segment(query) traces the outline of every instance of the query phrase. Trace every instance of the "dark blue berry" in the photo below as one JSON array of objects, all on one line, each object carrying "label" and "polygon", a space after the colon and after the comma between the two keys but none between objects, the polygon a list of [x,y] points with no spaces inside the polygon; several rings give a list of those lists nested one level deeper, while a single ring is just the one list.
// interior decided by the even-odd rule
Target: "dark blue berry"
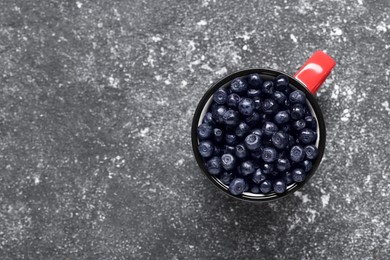
[{"label": "dark blue berry", "polygon": [[261,119],[260,124],[264,124],[265,122],[270,121],[270,115],[269,115],[262,113],[260,115],[260,121]]},{"label": "dark blue berry", "polygon": [[256,194],[260,193],[260,189],[259,185],[252,184],[250,188],[250,192]]},{"label": "dark blue berry", "polygon": [[259,184],[265,180],[266,180],[266,175],[262,172],[260,168],[259,168],[253,173],[252,178],[251,178],[254,183]]},{"label": "dark blue berry", "polygon": [[214,153],[214,146],[211,142],[207,141],[201,141],[198,146],[198,150],[201,156],[205,158],[212,156]]},{"label": "dark blue berry", "polygon": [[301,119],[300,119],[298,120],[297,120],[292,123],[292,127],[295,131],[299,131],[305,128],[306,127],[306,123],[305,120]]},{"label": "dark blue berry", "polygon": [[261,91],[258,89],[249,89],[247,92],[247,96],[250,98],[259,97],[261,95]]},{"label": "dark blue berry", "polygon": [[291,135],[289,135],[289,142],[288,147],[292,147],[296,142],[293,136]]},{"label": "dark blue berry", "polygon": [[273,94],[273,96],[272,96],[275,101],[280,105],[283,105],[285,102],[287,98],[285,94],[284,93],[279,91],[275,91]]},{"label": "dark blue berry", "polygon": [[312,169],[313,165],[311,161],[309,160],[304,160],[301,164],[302,169],[307,173],[308,172]]},{"label": "dark blue berry", "polygon": [[220,142],[224,139],[223,132],[222,130],[218,128],[214,128],[213,133],[213,135],[215,142],[219,143]]},{"label": "dark blue berry", "polygon": [[252,99],[248,98],[244,98],[242,99],[241,99],[238,105],[238,111],[243,115],[248,116],[252,114],[254,110],[254,103]]},{"label": "dark blue berry", "polygon": [[280,75],[276,77],[275,82],[275,89],[279,91],[284,91],[289,85],[289,81],[288,77],[287,77],[283,75]]},{"label": "dark blue berry", "polygon": [[239,123],[240,117],[239,113],[237,111],[230,109],[229,109],[224,113],[223,118],[223,120],[225,124],[225,125],[230,126],[235,126]]},{"label": "dark blue berry", "polygon": [[313,160],[318,156],[318,152],[317,148],[313,145],[309,145],[304,148],[304,149],[306,156],[307,159]]},{"label": "dark blue berry", "polygon": [[273,171],[274,173],[274,164],[266,163],[264,165],[263,163],[261,170],[262,168],[262,172],[267,175],[272,173]]},{"label": "dark blue berry", "polygon": [[254,109],[256,110],[260,110],[261,108],[261,99],[259,97],[255,97],[252,99],[254,103]]},{"label": "dark blue berry", "polygon": [[220,156],[221,154],[221,148],[217,147],[219,146],[214,146],[214,155],[216,156]]},{"label": "dark blue berry", "polygon": [[215,123],[213,119],[212,114],[211,112],[207,112],[204,117],[203,119],[203,123],[211,125],[214,125]]},{"label": "dark blue berry", "polygon": [[299,168],[297,168],[292,171],[292,177],[295,182],[303,182],[305,180],[306,176],[306,174],[303,169]]},{"label": "dark blue berry", "polygon": [[247,181],[246,180],[246,184],[244,188],[244,192],[250,191],[249,190],[250,186],[249,185]]},{"label": "dark blue berry", "polygon": [[287,158],[288,156],[289,149],[287,148],[285,149],[284,149],[280,151],[279,150],[279,154],[278,158]]},{"label": "dark blue berry", "polygon": [[296,90],[292,92],[291,92],[289,96],[289,99],[292,104],[305,104],[306,102],[306,97],[304,92],[300,90]]},{"label": "dark blue berry", "polygon": [[224,172],[219,176],[221,177],[219,177],[222,183],[226,185],[229,185],[234,178],[234,174],[231,172]]},{"label": "dark blue berry", "polygon": [[215,156],[206,162],[206,167],[208,171],[211,175],[218,175],[221,171],[222,170],[221,161],[220,157]]},{"label": "dark blue berry", "polygon": [[269,193],[272,189],[272,185],[271,181],[267,180],[263,181],[260,185],[260,191],[263,193]]},{"label": "dark blue berry", "polygon": [[211,125],[203,123],[204,124],[199,125],[197,130],[198,136],[198,138],[202,140],[207,139],[209,139],[213,133],[213,127]]},{"label": "dark blue berry", "polygon": [[244,144],[245,142],[245,145],[249,150],[254,151],[259,149],[261,145],[261,137],[255,134],[249,134],[245,139]]},{"label": "dark blue berry", "polygon": [[[286,95],[288,97],[289,97],[290,93],[294,90],[293,89],[289,87],[287,88],[283,91]],[[288,98],[286,99],[288,100]]]},{"label": "dark blue berry", "polygon": [[258,136],[262,137],[263,133],[261,129],[252,129],[251,133],[254,134],[258,135]]},{"label": "dark blue berry", "polygon": [[262,103],[262,111],[266,114],[273,114],[277,112],[278,110],[278,105],[274,100],[270,99],[265,99]]},{"label": "dark blue berry", "polygon": [[284,132],[280,131],[273,134],[271,141],[272,139],[272,143],[276,148],[280,149],[284,149],[288,146],[289,140],[289,135]]},{"label": "dark blue berry", "polygon": [[317,134],[313,130],[309,129],[306,128],[301,131],[299,135],[299,139],[302,143],[307,144],[315,142],[317,138]]},{"label": "dark blue berry", "polygon": [[276,160],[278,156],[278,152],[274,148],[270,147],[267,147],[263,149],[262,157],[263,161],[267,163],[271,163],[275,161]]},{"label": "dark blue berry", "polygon": [[306,105],[305,113],[304,117],[308,116],[312,116],[312,114],[309,107],[307,106]]},{"label": "dark blue berry", "polygon": [[238,94],[234,93],[230,94],[227,98],[227,100],[226,105],[229,107],[233,108],[237,108],[238,104],[241,99],[241,98]]},{"label": "dark blue berry", "polygon": [[231,194],[236,196],[241,194],[243,193],[245,189],[247,184],[245,180],[241,178],[236,178],[232,180],[229,186],[229,191]]},{"label": "dark blue berry", "polygon": [[316,130],[317,126],[317,122],[315,118],[312,116],[306,116],[304,120],[305,120],[306,124],[307,127],[313,130]]},{"label": "dark blue berry", "polygon": [[256,74],[252,74],[248,77],[248,81],[249,85],[255,88],[259,88],[262,84],[262,80],[260,76],[261,75],[254,73]]},{"label": "dark blue berry", "polygon": [[227,145],[234,145],[238,144],[238,140],[239,141],[237,136],[233,134],[226,134],[225,137],[225,141]]},{"label": "dark blue berry", "polygon": [[230,145],[224,145],[222,151],[223,153],[228,154],[226,153],[234,155],[235,153],[235,147]]},{"label": "dark blue berry", "polygon": [[286,184],[284,180],[276,180],[273,185],[273,188],[274,192],[280,194],[285,192],[286,190]]},{"label": "dark blue berry", "polygon": [[296,104],[292,106],[291,110],[290,115],[293,120],[297,120],[303,118],[303,117],[305,113],[305,108],[300,104]]},{"label": "dark blue berry", "polygon": [[266,81],[262,84],[261,89],[261,91],[266,94],[272,94],[274,91],[274,83],[271,81]]},{"label": "dark blue berry", "polygon": [[239,144],[235,146],[235,154],[237,157],[238,158],[243,159],[247,157],[248,156],[248,152],[246,148],[243,144]]},{"label": "dark blue berry", "polygon": [[228,95],[227,91],[223,88],[221,88],[217,90],[213,95],[213,99],[216,103],[221,105],[226,103]]},{"label": "dark blue berry", "polygon": [[274,122],[279,125],[284,124],[290,121],[290,117],[289,112],[285,110],[286,111],[279,111],[274,117]]},{"label": "dark blue berry", "polygon": [[287,125],[283,125],[280,130],[281,131],[287,133],[289,133],[291,131],[291,127],[290,124],[285,124]]},{"label": "dark blue berry", "polygon": [[281,173],[277,171],[275,171],[271,172],[268,176],[268,179],[275,180],[275,179],[279,179],[283,177],[283,173]]},{"label": "dark blue berry", "polygon": [[290,172],[285,172],[284,175],[284,179],[286,183],[286,185],[289,185],[293,183],[294,181],[292,177],[292,173]]},{"label": "dark blue berry", "polygon": [[221,157],[222,167],[226,170],[228,171],[233,170],[236,166],[236,158],[231,154],[223,154]]},{"label": "dark blue berry", "polygon": [[223,123],[223,116],[227,110],[225,106],[222,105],[212,106],[212,116],[214,120],[218,123]]},{"label": "dark blue berry", "polygon": [[266,147],[270,147],[273,146],[272,141],[272,139],[268,137],[265,136],[262,140],[262,145]]},{"label": "dark blue berry", "polygon": [[260,120],[260,116],[257,112],[253,112],[250,116],[246,117],[244,120],[249,126],[254,127],[260,124],[261,118]]},{"label": "dark blue berry", "polygon": [[250,129],[250,128],[245,122],[241,122],[235,129],[235,134],[239,137],[241,138],[245,136],[249,133]]},{"label": "dark blue berry", "polygon": [[262,153],[262,148],[260,147],[259,149],[251,152],[251,154],[252,158],[257,160],[261,159]]},{"label": "dark blue berry", "polygon": [[305,152],[303,148],[300,146],[296,145],[292,147],[290,151],[290,157],[293,162],[300,162],[304,160],[305,156]]},{"label": "dark blue berry", "polygon": [[237,175],[239,176],[243,176],[241,171],[241,167],[239,165],[236,169]]},{"label": "dark blue berry", "polygon": [[277,160],[276,165],[277,170],[281,172],[284,172],[290,169],[291,165],[290,161],[288,159],[284,158],[281,158]]},{"label": "dark blue berry", "polygon": [[255,171],[255,166],[253,162],[251,161],[245,161],[241,163],[240,167],[241,173],[243,176],[247,176],[251,174]]},{"label": "dark blue berry", "polygon": [[230,87],[232,91],[232,92],[237,93],[241,93],[246,91],[247,89],[247,85],[245,81],[239,78],[235,78],[231,83]]},{"label": "dark blue berry", "polygon": [[267,121],[267,122],[264,123],[263,126],[262,130],[264,135],[268,137],[270,137],[275,133],[278,131],[278,127],[272,122]]}]

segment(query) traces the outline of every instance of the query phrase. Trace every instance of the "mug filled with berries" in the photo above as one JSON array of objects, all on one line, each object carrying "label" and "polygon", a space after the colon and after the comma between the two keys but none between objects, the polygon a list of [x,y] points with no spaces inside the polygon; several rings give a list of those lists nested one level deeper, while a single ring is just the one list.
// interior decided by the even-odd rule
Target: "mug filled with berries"
[{"label": "mug filled with berries", "polygon": [[311,178],[321,162],[325,147],[326,130],[322,113],[314,95],[336,64],[330,56],[321,51],[316,51],[299,70],[294,76],[272,69],[253,69],[243,70],[232,74],[219,81],[208,90],[199,102],[194,115],[192,126],[192,143],[194,154],[198,164],[202,171],[214,185],[224,192],[238,199],[249,201],[268,201],[281,198],[299,189]]}]

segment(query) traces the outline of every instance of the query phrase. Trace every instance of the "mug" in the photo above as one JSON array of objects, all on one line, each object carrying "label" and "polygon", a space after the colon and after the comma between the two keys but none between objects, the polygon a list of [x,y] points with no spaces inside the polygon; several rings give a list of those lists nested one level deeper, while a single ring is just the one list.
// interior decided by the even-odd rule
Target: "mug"
[{"label": "mug", "polygon": [[[202,171],[213,184],[225,193],[237,199],[255,202],[275,200],[281,198],[298,190],[304,186],[314,174],[320,163],[324,153],[325,147],[326,133],[325,124],[322,112],[319,105],[314,96],[314,95],[330,73],[336,63],[333,58],[319,50],[314,53],[298,71],[293,77],[283,72],[273,69],[257,68],[238,71],[222,79],[210,87],[201,99],[195,111],[192,124],[191,134],[193,151],[197,162]],[[313,168],[308,172],[304,181],[297,183],[295,182],[287,187],[287,191],[282,194],[278,194],[274,192],[265,194],[257,194],[249,192],[244,192],[240,196],[235,196],[229,193],[228,186],[224,184],[215,176],[208,173],[203,159],[198,150],[198,146],[199,142],[197,134],[197,128],[202,122],[203,118],[207,112],[213,100],[213,93],[223,86],[224,86],[236,78],[247,76],[254,73],[258,73],[264,80],[272,80],[279,75],[288,76],[290,87],[303,91],[306,95],[307,103],[311,113],[317,122],[317,135],[316,146],[318,150],[318,157],[313,161]]]}]

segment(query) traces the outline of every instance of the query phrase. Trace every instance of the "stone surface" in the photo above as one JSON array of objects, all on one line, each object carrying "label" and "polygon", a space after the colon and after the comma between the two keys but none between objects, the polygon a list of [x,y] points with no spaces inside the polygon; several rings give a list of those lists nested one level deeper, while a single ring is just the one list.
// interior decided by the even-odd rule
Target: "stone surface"
[{"label": "stone surface", "polygon": [[[230,1],[211,0],[127,1],[65,1],[1,0],[0,8],[0,259],[278,259],[387,259],[390,252],[390,148],[389,143],[390,103],[390,4],[389,0],[367,1]],[[318,172],[301,191],[281,201],[258,205],[236,201],[219,192],[201,173],[193,157],[190,142],[191,119],[197,103],[210,84],[231,72],[248,67],[270,67],[292,73],[317,49],[324,49],[337,60],[338,65],[317,96],[327,123],[328,138],[326,153]]]}]

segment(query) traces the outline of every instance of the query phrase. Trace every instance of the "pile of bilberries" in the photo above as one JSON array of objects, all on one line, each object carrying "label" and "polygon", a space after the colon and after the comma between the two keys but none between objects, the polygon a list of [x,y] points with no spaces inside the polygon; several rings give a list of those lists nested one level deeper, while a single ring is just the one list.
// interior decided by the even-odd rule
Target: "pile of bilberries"
[{"label": "pile of bilberries", "polygon": [[229,192],[234,195],[239,195],[246,191],[257,194],[274,192],[279,194],[284,193],[290,184],[304,181],[307,174],[311,169],[318,152],[315,145],[317,138],[317,122],[309,110],[304,92],[293,89],[290,85],[287,77],[280,75],[272,80],[263,80],[259,74],[251,74],[251,75],[234,79],[227,85],[217,90],[213,95],[213,101],[197,130],[199,142],[198,151],[203,158],[208,173],[218,178],[229,187]]}]

